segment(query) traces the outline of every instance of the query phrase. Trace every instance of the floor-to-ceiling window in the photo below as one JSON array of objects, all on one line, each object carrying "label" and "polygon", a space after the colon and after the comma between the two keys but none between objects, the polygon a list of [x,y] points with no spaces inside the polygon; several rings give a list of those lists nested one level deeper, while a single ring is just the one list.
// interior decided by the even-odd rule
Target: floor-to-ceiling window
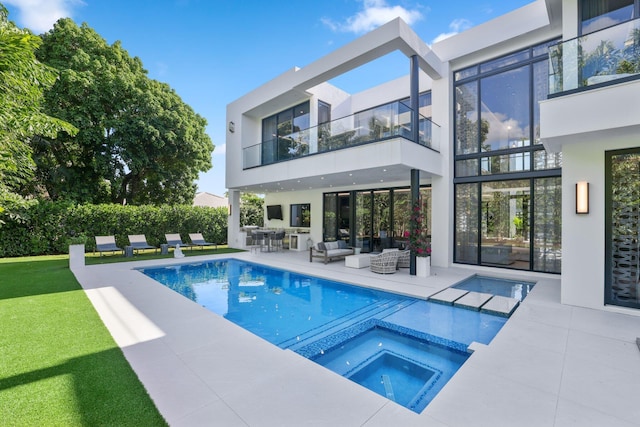
[{"label": "floor-to-ceiling window", "polygon": [[622,307],[640,308],[640,154],[640,148],[630,150],[607,152],[605,168],[606,189],[605,212],[606,218],[605,241],[606,245],[605,260],[605,303]]},{"label": "floor-to-ceiling window", "polygon": [[[455,212],[456,216],[454,262],[549,272],[560,272],[560,191],[561,155],[547,153],[541,145],[539,131],[539,101],[545,99],[548,85],[547,62],[547,48],[553,41],[528,48],[455,72]],[[556,215],[552,221],[545,216],[550,212]]]},{"label": "floor-to-ceiling window", "polygon": [[[376,189],[324,194],[323,221],[323,240],[329,241],[339,239],[347,241],[364,252],[378,252],[391,247],[405,248],[407,239],[404,233],[409,231],[409,220],[411,209],[410,189],[406,187],[396,188]],[[424,212],[431,212],[431,188],[427,186],[420,188],[420,194]],[[431,215],[427,214],[427,230],[431,230]]]}]

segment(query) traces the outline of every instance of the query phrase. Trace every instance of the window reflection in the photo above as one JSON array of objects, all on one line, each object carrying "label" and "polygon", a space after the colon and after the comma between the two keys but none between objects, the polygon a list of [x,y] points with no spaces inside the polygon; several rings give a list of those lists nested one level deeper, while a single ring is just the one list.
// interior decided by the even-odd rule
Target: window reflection
[{"label": "window reflection", "polygon": [[521,67],[521,68],[481,79],[481,121],[487,124],[487,133],[482,142],[482,151],[493,151],[501,149],[515,148],[530,145],[529,134],[530,108],[531,104],[529,92],[529,67]]},{"label": "window reflection", "polygon": [[514,181],[483,183],[482,188],[481,203],[482,209],[481,216],[482,220],[481,265],[491,265],[507,266],[517,269],[529,269],[530,247],[530,180],[517,180]]},{"label": "window reflection", "polygon": [[581,28],[581,34],[587,34],[593,32],[630,20],[634,18],[634,0],[581,0],[582,15]]},{"label": "window reflection", "polygon": [[484,122],[479,136],[478,122],[477,99],[477,81],[457,86],[455,94],[456,118],[456,154],[468,154],[478,152],[478,138],[484,143],[488,131]]}]

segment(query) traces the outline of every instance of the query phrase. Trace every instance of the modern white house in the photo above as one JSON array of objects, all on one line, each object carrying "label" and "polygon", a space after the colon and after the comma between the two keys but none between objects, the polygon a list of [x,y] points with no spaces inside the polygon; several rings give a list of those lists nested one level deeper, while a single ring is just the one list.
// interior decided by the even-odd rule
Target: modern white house
[{"label": "modern white house", "polygon": [[[419,203],[426,209],[434,267],[475,266],[480,268],[561,275],[561,301],[565,304],[640,315],[640,0],[537,0],[519,9],[430,46],[398,18],[302,68],[294,68],[227,105],[226,186],[229,190],[230,212],[228,242],[231,247],[244,247],[244,235],[238,219],[241,192],[265,194],[265,225],[308,233],[311,242],[343,240],[367,253],[405,245],[412,203]],[[357,93],[348,93],[330,82],[335,78],[388,55],[406,62],[407,76]]]},{"label": "modern white house", "polygon": [[209,207],[218,208],[228,208],[228,198],[220,196],[211,193],[205,192],[197,192],[194,198],[193,206]]}]

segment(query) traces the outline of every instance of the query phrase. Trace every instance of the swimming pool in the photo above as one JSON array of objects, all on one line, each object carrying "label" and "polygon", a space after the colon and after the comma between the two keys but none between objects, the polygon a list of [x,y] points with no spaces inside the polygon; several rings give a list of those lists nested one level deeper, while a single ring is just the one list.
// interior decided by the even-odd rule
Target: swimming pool
[{"label": "swimming pool", "polygon": [[141,269],[144,274],[279,347],[292,350],[416,412],[421,412],[437,393],[455,373],[468,357],[467,346],[473,342],[488,344],[506,322],[505,318],[380,291],[359,287],[234,259],[221,259],[200,263]]},{"label": "swimming pool", "polygon": [[523,301],[536,284],[533,282],[497,278],[485,276],[474,275],[453,286],[453,288],[496,295],[512,298]]}]

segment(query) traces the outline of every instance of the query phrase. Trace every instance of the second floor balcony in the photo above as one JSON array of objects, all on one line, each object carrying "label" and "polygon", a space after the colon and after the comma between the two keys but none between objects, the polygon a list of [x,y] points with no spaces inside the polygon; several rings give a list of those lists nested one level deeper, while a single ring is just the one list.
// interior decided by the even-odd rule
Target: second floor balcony
[{"label": "second floor balcony", "polygon": [[640,19],[636,19],[554,45],[549,50],[549,96],[559,95],[569,91],[582,90],[591,86],[601,86],[615,82],[626,81],[640,77]]},{"label": "second floor balcony", "polygon": [[[411,140],[412,131],[411,110],[407,105],[401,102],[393,102],[348,116],[305,129],[296,129],[292,132],[277,136],[270,140],[244,148],[243,153],[243,169],[247,169],[295,159],[312,155],[395,138],[402,138]],[[435,151],[439,151],[439,126],[420,114],[418,125],[418,143]]]}]

